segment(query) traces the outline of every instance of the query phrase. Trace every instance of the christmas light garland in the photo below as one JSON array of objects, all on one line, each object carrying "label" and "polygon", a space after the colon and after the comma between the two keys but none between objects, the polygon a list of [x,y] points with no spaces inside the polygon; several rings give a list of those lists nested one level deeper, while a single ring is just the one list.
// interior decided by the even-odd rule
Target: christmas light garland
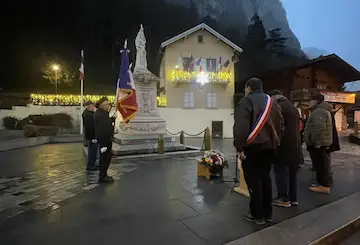
[{"label": "christmas light garland", "polygon": [[[197,77],[199,76],[200,72],[189,72],[181,70],[175,69],[171,71],[171,81],[175,82],[184,81],[190,82],[191,81],[196,81]],[[230,72],[206,72],[207,76],[208,76],[209,82],[230,82],[232,77],[232,73]]]},{"label": "christmas light garland", "polygon": [[[63,94],[31,94],[31,96],[30,96],[32,104],[36,105],[49,106],[79,106],[80,104],[81,96],[72,94],[67,95]],[[83,103],[86,102],[90,101],[94,103],[104,96],[108,98],[111,103],[115,103],[115,96],[113,95],[84,95],[83,98]],[[167,103],[166,97],[163,95],[157,97],[157,103],[159,107],[166,107]]]}]

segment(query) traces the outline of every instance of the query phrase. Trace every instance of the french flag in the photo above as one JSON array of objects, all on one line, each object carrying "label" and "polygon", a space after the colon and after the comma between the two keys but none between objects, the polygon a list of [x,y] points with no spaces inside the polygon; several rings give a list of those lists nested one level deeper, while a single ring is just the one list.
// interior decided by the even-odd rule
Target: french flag
[{"label": "french flag", "polygon": [[122,51],[121,65],[117,87],[117,109],[121,114],[125,123],[128,123],[136,114],[138,110],[138,106],[136,96],[136,90],[134,80],[130,68],[127,47],[127,41],[125,41],[124,49]]},{"label": "french flag", "polygon": [[79,80],[84,80],[84,52],[85,51],[81,50],[81,64],[79,70],[80,74],[79,76]]}]

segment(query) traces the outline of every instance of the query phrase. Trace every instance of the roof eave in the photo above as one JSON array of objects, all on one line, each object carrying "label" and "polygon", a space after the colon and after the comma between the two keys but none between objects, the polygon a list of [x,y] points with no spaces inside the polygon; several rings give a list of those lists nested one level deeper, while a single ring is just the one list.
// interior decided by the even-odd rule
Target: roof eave
[{"label": "roof eave", "polygon": [[243,51],[239,46],[232,42],[228,39],[213,29],[209,26],[204,23],[202,23],[184,32],[179,34],[174,37],[167,40],[161,43],[160,48],[163,49],[167,46],[181,39],[186,37],[186,36],[190,35],[199,30],[204,29],[211,33],[211,34],[215,36],[237,52],[242,53]]}]

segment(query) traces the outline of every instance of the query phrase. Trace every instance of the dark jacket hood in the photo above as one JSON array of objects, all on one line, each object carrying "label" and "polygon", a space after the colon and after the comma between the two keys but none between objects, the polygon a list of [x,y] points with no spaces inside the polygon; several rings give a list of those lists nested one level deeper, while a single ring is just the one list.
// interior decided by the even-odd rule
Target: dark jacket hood
[{"label": "dark jacket hood", "polygon": [[281,95],[273,95],[275,96],[271,96],[277,101],[282,101],[287,99],[285,96]]},{"label": "dark jacket hood", "polygon": [[314,107],[313,111],[316,109],[321,108],[326,110],[330,112],[331,112],[332,108],[332,106],[327,102],[324,101],[320,103],[315,106]]}]

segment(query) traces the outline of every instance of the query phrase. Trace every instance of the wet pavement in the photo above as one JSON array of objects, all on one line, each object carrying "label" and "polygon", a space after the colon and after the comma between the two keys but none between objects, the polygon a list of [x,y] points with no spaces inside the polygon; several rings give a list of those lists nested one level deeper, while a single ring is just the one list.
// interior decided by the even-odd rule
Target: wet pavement
[{"label": "wet pavement", "polygon": [[[128,244],[223,244],[266,227],[249,224],[241,217],[248,207],[248,199],[231,192],[232,183],[223,183],[219,180],[208,181],[196,176],[196,162],[194,158],[182,157],[152,161],[144,159],[124,161],[114,160],[112,165],[110,174],[116,177],[115,183],[110,185],[96,185],[97,174],[86,175],[84,171],[85,159],[82,153],[80,144],[59,144],[42,146],[16,150],[0,153],[0,236],[3,244],[102,244],[106,242]],[[306,166],[299,171],[299,207],[287,209],[274,208],[274,222],[277,223],[354,193],[360,191],[360,156],[357,148],[333,154],[334,186],[330,195],[322,195],[308,192],[308,187],[312,182],[312,174]],[[222,151],[227,155],[231,168],[225,171],[225,178],[230,179],[234,176],[235,156],[231,140],[218,140],[213,142],[213,147]],[[189,145],[201,146],[201,139],[185,139]],[[306,157],[306,165],[311,165]],[[354,155],[345,154],[350,152]]]}]

